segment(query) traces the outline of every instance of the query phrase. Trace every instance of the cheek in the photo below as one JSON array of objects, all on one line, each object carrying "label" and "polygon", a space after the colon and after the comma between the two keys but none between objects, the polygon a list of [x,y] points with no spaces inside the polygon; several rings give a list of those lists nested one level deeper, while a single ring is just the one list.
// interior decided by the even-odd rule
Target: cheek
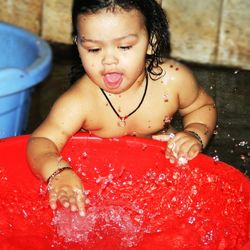
[{"label": "cheek", "polygon": [[93,71],[97,71],[98,67],[97,61],[96,63],[93,59],[93,58],[88,57],[90,56],[81,55],[80,56],[82,63],[83,66],[86,72],[91,71],[89,70]]}]

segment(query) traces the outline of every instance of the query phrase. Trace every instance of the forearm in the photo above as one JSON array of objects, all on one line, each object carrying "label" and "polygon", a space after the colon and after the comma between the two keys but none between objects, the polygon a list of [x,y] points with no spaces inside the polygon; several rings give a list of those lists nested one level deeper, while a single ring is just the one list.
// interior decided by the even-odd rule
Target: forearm
[{"label": "forearm", "polygon": [[213,134],[215,128],[216,122],[216,110],[214,104],[208,104],[185,116],[183,120],[184,131],[192,131],[194,132],[201,138],[204,149],[205,148]]},{"label": "forearm", "polygon": [[31,169],[35,175],[42,179],[42,180],[47,181],[50,176],[59,168],[66,167],[64,166],[69,166],[69,164],[61,158],[59,151],[56,145],[50,140],[46,138],[42,137],[31,137],[28,143],[27,150],[27,158],[30,165]]}]

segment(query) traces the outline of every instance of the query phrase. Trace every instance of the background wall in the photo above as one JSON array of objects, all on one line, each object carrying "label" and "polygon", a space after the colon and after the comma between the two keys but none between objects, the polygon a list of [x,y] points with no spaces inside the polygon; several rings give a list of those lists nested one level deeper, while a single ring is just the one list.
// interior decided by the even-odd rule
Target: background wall
[{"label": "background wall", "polygon": [[[250,17],[249,13],[250,5],[250,0],[209,0],[205,1],[191,0],[159,0],[164,8],[167,12],[170,25],[172,50],[172,56],[183,60],[205,64],[221,65],[246,69],[250,69]],[[25,28],[39,35],[46,40],[53,42],[68,44],[72,43],[71,32],[71,10],[72,0],[0,0],[0,20],[12,23]]]}]

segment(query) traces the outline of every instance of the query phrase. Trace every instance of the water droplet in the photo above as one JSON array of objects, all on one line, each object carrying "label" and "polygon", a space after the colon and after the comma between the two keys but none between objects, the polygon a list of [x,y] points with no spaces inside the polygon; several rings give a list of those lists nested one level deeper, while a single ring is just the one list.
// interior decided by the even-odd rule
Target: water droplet
[{"label": "water droplet", "polygon": [[188,162],[187,158],[182,156],[180,158],[179,156],[177,163],[179,166],[186,165]]},{"label": "water droplet", "polygon": [[240,155],[241,160],[245,161],[246,160],[246,156],[243,154]]},{"label": "water droplet", "polygon": [[196,186],[195,185],[191,187],[191,192],[193,195],[197,195],[198,191]]},{"label": "water droplet", "polygon": [[216,162],[220,161],[219,160],[219,156],[217,155],[213,157],[213,160]]},{"label": "water droplet", "polygon": [[176,179],[174,180],[178,179],[179,175],[179,172],[175,172],[173,175],[173,179]]},{"label": "water droplet", "polygon": [[188,218],[188,222],[189,224],[193,224],[196,220],[196,218],[191,216],[191,217]]},{"label": "water droplet", "polygon": [[171,122],[172,118],[170,116],[166,115],[164,118],[163,122],[169,124]]},{"label": "water droplet", "polygon": [[28,214],[23,208],[22,211],[24,218],[27,218],[28,216]]},{"label": "water droplet", "polygon": [[243,147],[247,145],[248,143],[248,141],[241,141],[240,143],[239,141],[239,146],[242,146]]},{"label": "water droplet", "polygon": [[164,94],[163,97],[164,102],[168,102],[169,100],[168,94]]},{"label": "water droplet", "polygon": [[162,174],[159,175],[159,181],[161,181],[165,180],[166,176],[166,175],[162,173]]}]

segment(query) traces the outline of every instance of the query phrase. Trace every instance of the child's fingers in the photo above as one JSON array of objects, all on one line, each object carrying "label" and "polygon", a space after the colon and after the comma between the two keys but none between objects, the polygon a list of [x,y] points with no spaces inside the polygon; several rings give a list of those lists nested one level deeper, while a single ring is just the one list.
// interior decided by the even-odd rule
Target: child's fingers
[{"label": "child's fingers", "polygon": [[160,135],[154,135],[153,134],[152,139],[160,141],[168,141],[168,135],[164,135],[158,134]]},{"label": "child's fingers", "polygon": [[78,208],[80,216],[85,216],[85,198],[83,194],[77,194],[76,199],[76,204]]},{"label": "child's fingers", "polygon": [[52,191],[50,191],[49,196],[49,202],[51,209],[55,210],[57,206],[56,207],[57,196],[56,192]]},{"label": "child's fingers", "polygon": [[178,158],[183,157],[188,160],[190,160],[196,157],[201,150],[200,149],[200,144],[197,143],[192,141],[185,140],[181,141],[180,139],[178,146],[177,148],[176,146],[176,157]]},{"label": "child's fingers", "polygon": [[200,145],[196,144],[192,146],[189,150],[187,156],[188,154],[188,159],[190,160],[194,158],[201,152],[201,148]]},{"label": "child's fingers", "polygon": [[73,195],[73,193],[70,188],[66,187],[62,187],[64,188],[59,189],[57,193],[57,198],[62,205],[66,208],[68,208],[69,207],[71,202],[70,201],[70,197],[74,196]]},{"label": "child's fingers", "polygon": [[74,195],[75,199],[75,204],[76,208],[79,212],[80,216],[84,216],[85,214],[85,196],[82,189],[80,188],[77,188],[73,189],[75,196]]},{"label": "child's fingers", "polygon": [[152,139],[165,142],[170,140],[171,139],[175,137],[175,134],[174,133],[170,133],[168,134],[160,134],[154,135],[153,134]]}]

